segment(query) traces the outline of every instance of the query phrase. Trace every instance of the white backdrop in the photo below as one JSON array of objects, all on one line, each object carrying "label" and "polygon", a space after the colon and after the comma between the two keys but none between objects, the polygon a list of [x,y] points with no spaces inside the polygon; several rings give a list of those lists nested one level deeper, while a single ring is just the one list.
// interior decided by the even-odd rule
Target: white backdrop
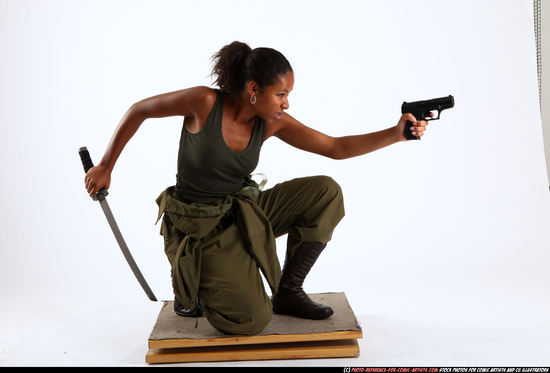
[{"label": "white backdrop", "polygon": [[[312,128],[336,136],[374,132],[397,124],[402,102],[454,95],[457,105],[430,124],[423,140],[398,144],[365,156],[339,162],[294,149],[274,138],[265,142],[257,171],[269,174],[268,187],[293,177],[328,174],[343,186],[347,214],[305,283],[307,292],[344,291],[357,315],[454,315],[450,320],[500,315],[508,321],[549,314],[550,210],[538,101],[531,1],[443,1],[439,0],[337,1],[78,1],[0,0],[0,127],[1,215],[0,257],[0,327],[13,332],[0,338],[0,363],[24,362],[11,343],[31,318],[34,332],[54,336],[65,328],[79,331],[83,320],[101,309],[131,314],[128,305],[150,310],[153,319],[160,306],[147,300],[123,258],[98,204],[86,195],[78,148],[86,145],[96,163],[100,159],[120,118],[131,104],[142,98],[195,85],[210,85],[210,56],[233,39],[278,49],[290,60],[295,72],[295,85],[288,112]],[[109,202],[136,261],[159,299],[172,299],[169,269],[156,221],[156,196],[175,181],[177,151],[182,117],[147,120],[122,153],[113,173]],[[284,239],[277,240],[279,257],[284,259]],[[114,340],[85,330],[86,337]],[[148,333],[152,324],[130,326]],[[49,356],[42,363],[61,361]],[[125,326],[112,327],[124,335]]]}]

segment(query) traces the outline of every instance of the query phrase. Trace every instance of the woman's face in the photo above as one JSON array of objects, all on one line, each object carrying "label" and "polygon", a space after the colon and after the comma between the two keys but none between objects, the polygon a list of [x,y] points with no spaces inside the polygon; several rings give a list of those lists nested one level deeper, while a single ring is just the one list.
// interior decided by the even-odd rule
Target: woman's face
[{"label": "woman's face", "polygon": [[259,116],[266,120],[279,120],[284,110],[289,108],[288,94],[292,91],[294,83],[294,77],[292,72],[288,71],[287,73],[279,75],[276,81],[273,85],[264,88],[256,90],[256,96],[257,100],[255,105],[254,105]]}]

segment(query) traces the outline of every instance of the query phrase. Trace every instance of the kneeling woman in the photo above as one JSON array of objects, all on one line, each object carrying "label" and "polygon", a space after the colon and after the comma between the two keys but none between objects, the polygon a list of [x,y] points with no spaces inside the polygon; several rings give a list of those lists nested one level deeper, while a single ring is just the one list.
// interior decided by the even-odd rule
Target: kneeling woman
[{"label": "kneeling woman", "polygon": [[[85,180],[86,190],[92,195],[110,185],[110,175],[122,149],[146,119],[173,116],[184,116],[178,159],[177,184],[166,189],[157,199],[165,244],[165,252],[170,262],[176,313],[182,316],[198,316],[204,311],[209,322],[222,332],[236,334],[255,334],[261,332],[270,320],[273,312],[311,319],[326,319],[334,313],[330,307],[313,302],[302,289],[303,281],[331,237],[335,227],[344,215],[342,191],[337,183],[328,176],[305,177],[283,182],[265,191],[260,191],[257,184],[250,179],[250,174],[256,167],[263,142],[273,136],[297,148],[335,159],[343,159],[365,154],[406,139],[404,132],[407,120],[413,122],[412,132],[417,136],[422,136],[427,123],[409,114],[402,115],[396,126],[375,133],[334,138],[307,127],[285,112],[289,107],[288,97],[293,88],[294,78],[291,65],[282,54],[271,48],[251,48],[244,43],[232,42],[215,54],[213,71],[218,89],[195,87],[151,97],[132,105],[119,124],[100,163],[88,171]],[[275,238],[288,233],[286,257],[282,272],[276,255]],[[266,294],[260,274],[261,269],[273,294],[271,298]]]}]

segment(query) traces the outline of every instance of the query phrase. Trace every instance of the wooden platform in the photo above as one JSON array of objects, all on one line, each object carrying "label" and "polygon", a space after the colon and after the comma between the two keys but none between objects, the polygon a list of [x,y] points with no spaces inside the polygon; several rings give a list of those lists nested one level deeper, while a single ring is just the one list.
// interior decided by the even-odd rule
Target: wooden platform
[{"label": "wooden platform", "polygon": [[331,306],[335,311],[333,316],[325,320],[308,320],[282,315],[274,314],[271,321],[260,335],[249,336],[226,335],[213,328],[205,318],[186,318],[177,316],[173,310],[173,302],[165,301],[158,318],[149,338],[149,350],[146,355],[146,362],[150,364],[162,363],[253,360],[265,360],[319,358],[356,357],[360,354],[357,339],[362,338],[362,331],[344,293],[309,294],[313,300]]}]

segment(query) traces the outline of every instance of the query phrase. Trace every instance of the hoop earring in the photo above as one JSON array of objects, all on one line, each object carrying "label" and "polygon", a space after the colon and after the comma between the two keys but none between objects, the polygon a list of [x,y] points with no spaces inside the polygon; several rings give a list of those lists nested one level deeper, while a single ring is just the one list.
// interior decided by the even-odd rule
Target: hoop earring
[{"label": "hoop earring", "polygon": [[250,103],[254,105],[255,104],[257,100],[256,96],[252,95],[251,97],[250,95]]}]

